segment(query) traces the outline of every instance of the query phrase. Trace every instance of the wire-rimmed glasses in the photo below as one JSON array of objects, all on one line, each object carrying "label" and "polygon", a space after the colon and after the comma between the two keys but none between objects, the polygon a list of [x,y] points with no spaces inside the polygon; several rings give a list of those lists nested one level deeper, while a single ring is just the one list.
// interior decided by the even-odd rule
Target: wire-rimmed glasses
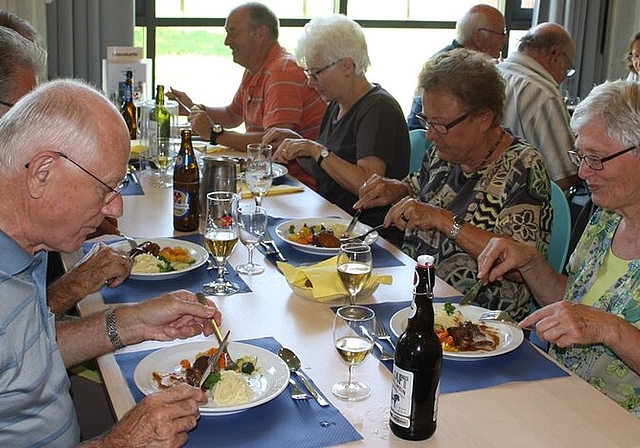
[{"label": "wire-rimmed glasses", "polygon": [[584,160],[588,167],[595,171],[600,171],[604,169],[604,162],[611,160],[620,156],[632,150],[637,148],[637,145],[634,145],[608,156],[602,158],[598,156],[594,155],[582,155],[575,151],[574,150],[568,151],[569,158],[575,165],[579,167]]}]

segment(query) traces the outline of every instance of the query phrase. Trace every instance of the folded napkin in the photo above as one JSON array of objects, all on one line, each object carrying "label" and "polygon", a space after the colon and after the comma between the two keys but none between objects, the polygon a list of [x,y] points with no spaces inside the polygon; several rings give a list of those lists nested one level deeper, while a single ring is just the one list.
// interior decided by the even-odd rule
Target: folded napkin
[{"label": "folded napkin", "polygon": [[[339,299],[349,295],[339,278],[336,268],[337,256],[330,258],[309,266],[301,266],[295,267],[290,264],[282,262],[277,262],[278,267],[285,276],[289,284],[295,292],[307,298],[313,299],[323,302],[327,302]],[[373,293],[379,284],[392,284],[393,279],[391,275],[377,275],[372,273],[369,279],[357,297],[365,297]]]},{"label": "folded napkin", "polygon": [[[305,188],[301,185],[272,185],[267,192],[266,195],[269,196],[303,192]],[[251,193],[246,185],[243,185],[242,198],[246,199],[252,197]]]}]

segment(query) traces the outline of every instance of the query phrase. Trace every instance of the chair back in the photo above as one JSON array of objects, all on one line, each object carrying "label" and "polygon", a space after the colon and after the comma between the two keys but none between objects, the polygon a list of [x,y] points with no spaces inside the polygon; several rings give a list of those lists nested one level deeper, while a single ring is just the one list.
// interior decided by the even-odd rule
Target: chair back
[{"label": "chair back", "polygon": [[553,219],[549,249],[547,258],[552,267],[560,274],[563,270],[567,259],[571,233],[571,214],[567,198],[561,188],[555,182],[551,182],[551,200],[553,208]]},{"label": "chair back", "polygon": [[414,129],[409,131],[411,151],[409,172],[417,172],[420,168],[429,142],[426,137],[427,133],[425,129]]}]

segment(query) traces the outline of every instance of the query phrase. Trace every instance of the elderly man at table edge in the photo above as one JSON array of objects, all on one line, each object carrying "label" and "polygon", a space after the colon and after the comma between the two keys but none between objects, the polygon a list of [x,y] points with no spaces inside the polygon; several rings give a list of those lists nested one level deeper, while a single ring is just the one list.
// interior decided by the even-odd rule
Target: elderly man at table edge
[{"label": "elderly man at table edge", "polygon": [[[458,48],[465,48],[482,52],[498,60],[500,57],[501,51],[508,39],[506,32],[504,15],[497,9],[489,5],[479,4],[471,7],[456,23],[456,37],[452,43],[440,50],[438,54]],[[410,113],[407,119],[409,129],[423,129],[416,115],[422,112],[422,96],[416,95],[413,100]]]},{"label": "elderly man at table edge", "polygon": [[[395,99],[379,85],[369,81],[365,75],[370,63],[366,40],[361,27],[351,19],[339,14],[331,16],[314,18],[304,26],[304,32],[297,41],[296,55],[299,61],[306,66],[307,81],[329,104],[323,120],[317,141],[306,139],[290,129],[272,128],[264,135],[263,142],[272,144],[278,148],[274,155],[274,160],[286,162],[295,158],[304,157],[313,159],[312,171],[320,194],[349,213],[353,213],[353,206],[358,198],[358,189],[374,173],[397,179],[403,178],[408,172],[410,149],[408,130],[401,108]],[[371,226],[381,225],[388,207],[365,209],[360,216],[360,221]],[[397,245],[401,239],[401,234],[395,229],[384,229],[381,235]]]},{"label": "elderly man at table edge", "polygon": [[531,246],[503,237],[491,239],[479,257],[479,278],[491,282],[513,275],[525,279],[538,303],[544,306],[519,323],[524,327],[535,326],[538,337],[551,343],[550,354],[560,362],[636,416],[640,417],[640,258],[640,176],[640,84],[627,81],[614,81],[597,86],[576,108],[571,120],[572,129],[577,132],[576,151],[571,154],[573,161],[579,165],[579,176],[584,179],[599,210],[593,215],[569,261],[567,268],[568,276],[556,273],[543,256]]},{"label": "elderly man at table edge", "polygon": [[[72,446],[79,442],[78,424],[68,388],[69,382],[65,368],[123,346],[147,340],[165,341],[212,333],[210,319],[222,319],[216,307],[200,305],[189,291],[177,291],[131,306],[114,308],[78,319],[55,322],[47,306],[44,286],[47,250],[76,251],[106,216],[119,217],[124,209],[122,199],[115,187],[124,177],[130,150],[126,125],[115,107],[100,93],[80,81],[59,80],[43,84],[17,102],[0,121],[0,253],[0,347],[0,420],[4,422],[0,438],[5,444]],[[181,445],[187,441],[187,431],[195,426],[199,414],[197,402],[206,400],[205,393],[198,389],[183,385],[147,397],[101,438],[86,443],[93,445],[123,446],[152,444]]]},{"label": "elderly man at table edge", "polygon": [[554,23],[546,22],[533,27],[521,39],[516,52],[510,54],[507,59],[498,64],[498,69],[507,83],[503,125],[516,135],[528,141],[542,152],[548,167],[552,180],[565,190],[572,186],[581,184],[576,168],[569,159],[566,152],[573,147],[574,139],[569,124],[569,114],[559,89],[559,84],[575,71],[572,63],[576,49],[574,41],[563,27]]},{"label": "elderly man at table edge", "polygon": [[[546,253],[550,237],[552,210],[550,202],[550,183],[544,161],[538,150],[501,127],[504,94],[504,83],[494,64],[485,54],[465,49],[454,49],[427,61],[418,78],[419,89],[423,92],[423,112],[418,115],[427,130],[427,137],[433,144],[425,154],[421,169],[400,181],[374,175],[360,189],[360,200],[353,206],[358,209],[394,203],[384,219],[385,226],[394,225],[405,232],[402,250],[413,258],[425,253],[436,256],[436,274],[464,294],[477,282],[477,257],[491,237],[497,234],[508,234],[531,244]],[[531,294],[526,286],[511,280],[481,289],[472,303],[486,308],[507,310],[517,320],[529,313]]]},{"label": "elderly man at table edge", "polygon": [[[276,127],[293,129],[307,138],[316,139],[326,106],[316,91],[307,85],[303,71],[297,64],[294,57],[278,43],[278,19],[272,11],[261,3],[251,2],[236,7],[229,13],[225,26],[227,34],[224,44],[232,49],[233,61],[246,68],[240,86],[231,104],[223,107],[213,107],[199,104],[196,111],[193,101],[185,93],[173,89],[166,94],[169,99],[176,99],[193,109],[188,117],[194,131],[203,138],[210,139],[210,143],[222,145],[245,152],[247,144],[259,142],[269,128]],[[296,164],[300,163],[305,169],[310,160],[298,160],[289,165],[290,173],[315,190],[315,180]],[[236,127],[245,122],[246,134],[224,129]]]},{"label": "elderly man at table edge", "polygon": [[[38,82],[38,74],[43,73],[46,67],[46,50],[42,48],[40,35],[30,24],[8,11],[0,10],[0,102],[0,117],[9,110],[16,101],[35,87]],[[114,288],[121,284],[129,275],[132,263],[123,263],[120,254],[102,244],[97,252],[83,263],[59,278],[62,271],[61,261],[58,253],[50,251],[48,260],[49,278],[55,277],[55,282],[50,283],[47,294],[48,306],[57,315],[63,314],[89,293],[97,292],[108,281],[109,287]],[[106,218],[96,233],[120,233],[114,225],[116,219]]]}]

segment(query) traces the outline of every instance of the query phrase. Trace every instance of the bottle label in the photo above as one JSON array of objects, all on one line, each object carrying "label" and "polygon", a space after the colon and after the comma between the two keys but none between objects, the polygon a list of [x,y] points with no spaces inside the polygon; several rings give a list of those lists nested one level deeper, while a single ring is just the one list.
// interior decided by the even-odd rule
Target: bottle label
[{"label": "bottle label", "polygon": [[190,210],[190,195],[188,191],[178,189],[174,188],[173,197],[173,214],[175,218],[181,219],[185,217],[189,214]]},{"label": "bottle label", "polygon": [[410,418],[412,410],[412,399],[414,383],[414,373],[403,369],[394,364],[393,373],[393,380],[391,394],[390,418],[396,425],[409,429],[411,422]]}]

